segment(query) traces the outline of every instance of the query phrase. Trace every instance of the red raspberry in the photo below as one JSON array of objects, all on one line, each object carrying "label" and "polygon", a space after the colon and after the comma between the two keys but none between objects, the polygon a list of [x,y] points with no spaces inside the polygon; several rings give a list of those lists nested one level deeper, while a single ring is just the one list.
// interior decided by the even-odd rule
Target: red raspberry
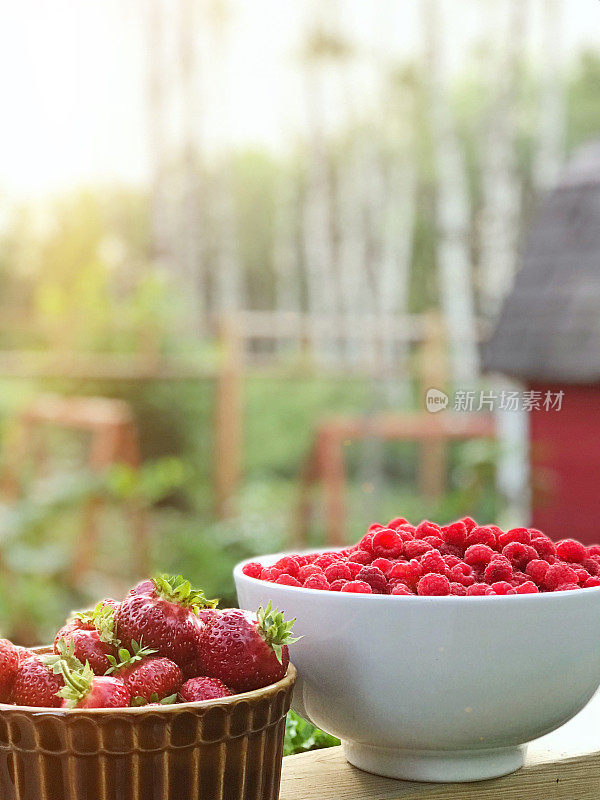
[{"label": "red raspberry", "polygon": [[600,577],[593,576],[588,579],[584,585],[585,588],[590,588],[598,586],[600,586]]},{"label": "red raspberry", "polygon": [[330,584],[337,580],[350,580],[352,576],[350,571],[346,564],[341,562],[336,562],[325,569],[324,572],[326,578]]},{"label": "red raspberry", "polygon": [[498,544],[500,548],[504,548],[507,545],[513,542],[518,542],[522,544],[529,545],[531,542],[531,536],[530,531],[526,528],[514,528],[498,535]]},{"label": "red raspberry", "polygon": [[294,577],[298,577],[299,569],[298,563],[296,562],[294,558],[288,556],[284,556],[273,565],[283,573],[290,575]]},{"label": "red raspberry", "polygon": [[413,592],[404,584],[398,581],[392,588],[390,595],[413,595]]},{"label": "red raspberry", "polygon": [[581,543],[573,539],[564,539],[556,544],[556,552],[558,557],[562,560],[568,562],[582,562],[588,555],[586,547]]},{"label": "red raspberry", "polygon": [[372,559],[372,555],[361,549],[357,549],[348,556],[348,562],[354,562],[360,564],[365,565],[370,563]]},{"label": "red raspberry", "polygon": [[491,583],[491,588],[494,594],[499,595],[507,595],[516,594],[516,590],[511,584],[506,581],[499,581]]},{"label": "red raspberry", "polygon": [[416,567],[411,563],[407,563],[399,562],[393,566],[388,575],[389,580],[398,580],[406,584],[412,588],[416,588],[418,580],[422,573],[420,567]]},{"label": "red raspberry", "polygon": [[441,538],[441,527],[435,523],[431,522],[427,520],[422,520],[416,528],[415,532],[415,536],[422,539],[425,536],[436,536]]},{"label": "red raspberry", "polygon": [[389,521],[386,527],[389,528],[395,529],[402,525],[410,525],[406,519],[402,517],[398,517],[393,519]]},{"label": "red raspberry", "polygon": [[461,561],[462,559],[464,550],[460,547],[454,545],[443,543],[439,548],[439,552],[444,556],[449,555],[453,555],[457,556]]},{"label": "red raspberry", "polygon": [[484,572],[485,580],[491,584],[503,581],[508,581],[512,578],[513,570],[511,563],[504,556],[496,555],[489,563]]},{"label": "red raspberry", "polygon": [[574,569],[566,564],[557,563],[550,566],[543,579],[543,584],[547,590],[554,591],[566,584],[572,584],[577,585],[577,575]]},{"label": "red raspberry", "polygon": [[299,569],[304,566],[305,566],[309,563],[308,556],[306,555],[296,555],[295,554],[294,559],[298,565]]},{"label": "red raspberry", "polygon": [[425,542],[435,549],[439,549],[444,543],[442,539],[437,536],[424,536],[421,541]]},{"label": "red raspberry", "polygon": [[284,573],[277,578],[275,582],[276,584],[292,586],[298,587],[302,587],[303,584],[296,578],[286,573]]},{"label": "red raspberry", "polygon": [[540,558],[547,560],[550,557],[556,555],[556,547],[550,538],[540,534],[541,535],[532,536],[531,544],[536,550]]},{"label": "red raspberry", "polygon": [[462,563],[462,559],[455,555],[444,555],[443,558],[445,563],[448,568],[452,568],[458,564]]},{"label": "red raspberry", "polygon": [[338,579],[338,580],[333,581],[330,586],[330,591],[341,591],[342,587],[346,584],[346,581],[342,579]]},{"label": "red raspberry", "polygon": [[260,578],[263,568],[261,564],[257,562],[250,562],[245,565],[242,569],[243,574],[255,578]]},{"label": "red raspberry", "polygon": [[484,596],[486,593],[489,587],[486,583],[475,583],[467,588],[467,596]]},{"label": "red raspberry", "polygon": [[341,588],[341,592],[358,593],[372,593],[372,589],[370,585],[363,581],[355,580],[357,581],[349,581]]},{"label": "red raspberry", "polygon": [[467,592],[466,586],[461,583],[457,582],[450,582],[450,594],[456,596],[466,596]]},{"label": "red raspberry", "polygon": [[323,553],[315,559],[314,564],[324,570],[336,561],[334,555],[330,553]]},{"label": "red raspberry", "polygon": [[518,570],[513,573],[513,577],[511,581],[512,585],[516,587],[531,580],[530,576],[523,572]]},{"label": "red raspberry", "polygon": [[491,560],[496,554],[494,550],[489,546],[485,544],[481,544],[473,544],[466,549],[464,558],[465,562],[470,565],[475,565],[480,564],[485,565],[489,564]]},{"label": "red raspberry", "polygon": [[323,590],[328,590],[330,587],[325,575],[321,573],[317,573],[310,576],[305,580],[303,586],[305,588]]},{"label": "red raspberry", "polygon": [[534,582],[529,580],[522,583],[516,587],[516,593],[519,594],[538,593],[539,589]]},{"label": "red raspberry", "polygon": [[396,528],[397,533],[399,533],[403,538],[406,542],[406,540],[415,538],[416,528],[412,525],[406,524],[400,526]]},{"label": "red raspberry", "polygon": [[380,594],[385,594],[387,589],[387,582],[385,577],[381,570],[371,565],[369,566],[365,566],[358,574],[357,581],[369,584],[372,589],[373,593]]},{"label": "red raspberry", "polygon": [[473,529],[477,527],[477,522],[476,524],[475,520],[468,516],[466,516],[460,520],[465,526],[469,534]]},{"label": "red raspberry", "polygon": [[550,566],[545,560],[539,559],[534,559],[528,563],[525,571],[534,581],[538,585],[542,584],[545,576]]},{"label": "red raspberry", "polygon": [[377,533],[384,528],[379,528],[374,531],[366,534],[361,539],[356,547],[361,549],[373,556],[373,539],[376,533]]},{"label": "red raspberry", "polygon": [[569,582],[560,585],[553,591],[569,591],[576,590],[580,588],[578,584]]},{"label": "red raspberry", "polygon": [[588,556],[600,556],[600,545],[592,545],[587,548],[587,552]]},{"label": "red raspberry", "polygon": [[450,594],[451,589],[449,580],[445,576],[435,573],[433,573],[424,575],[419,581],[417,591],[420,596],[442,596]]},{"label": "red raspberry", "polygon": [[374,556],[385,558],[397,558],[401,556],[403,552],[403,540],[399,534],[394,530],[390,529],[383,529],[374,534],[372,542],[372,548]]},{"label": "red raspberry", "polygon": [[466,587],[467,587],[475,582],[473,571],[469,565],[464,563],[460,563],[448,570],[447,576],[452,582],[456,582]]},{"label": "red raspberry", "polygon": [[578,578],[577,582],[581,586],[583,586],[587,580],[591,577],[590,573],[582,567],[574,567]]},{"label": "red raspberry", "polygon": [[367,534],[375,532],[385,527],[387,527],[379,523],[371,523],[368,528],[367,530]]},{"label": "red raspberry", "polygon": [[434,549],[427,543],[416,539],[414,540],[404,542],[403,548],[405,557],[410,560],[411,559],[420,557],[425,553]]},{"label": "red raspberry", "polygon": [[444,575],[446,571],[446,564],[444,559],[438,551],[432,550],[424,554],[420,559],[420,563],[424,574],[431,573],[438,573]]},{"label": "red raspberry", "polygon": [[600,572],[600,566],[597,561],[591,558],[587,558],[582,561],[582,567],[586,569],[592,576],[597,576]]},{"label": "red raspberry", "polygon": [[525,566],[528,562],[537,558],[537,551],[533,548],[523,544],[517,541],[513,541],[502,548],[502,553],[511,563],[516,568]]},{"label": "red raspberry", "polygon": [[464,548],[466,543],[467,535],[467,529],[465,525],[462,521],[458,521],[442,528],[442,538],[446,543],[457,547]]},{"label": "red raspberry", "polygon": [[394,565],[394,562],[386,558],[377,558],[372,562],[372,566],[378,568],[387,576],[389,572]]},{"label": "red raspberry", "polygon": [[323,574],[323,570],[319,567],[313,564],[308,564],[299,568],[299,579],[303,582],[309,577],[314,574]]},{"label": "red raspberry", "polygon": [[351,579],[355,578],[364,566],[362,563],[357,562],[348,560],[346,563],[351,575]]},{"label": "red raspberry", "polygon": [[263,569],[260,576],[260,579],[266,581],[273,582],[283,573],[275,567],[269,567]]},{"label": "red raspberry", "polygon": [[491,526],[474,527],[467,536],[465,545],[468,547],[477,544],[484,544],[494,550],[497,546],[497,538],[496,534]]}]

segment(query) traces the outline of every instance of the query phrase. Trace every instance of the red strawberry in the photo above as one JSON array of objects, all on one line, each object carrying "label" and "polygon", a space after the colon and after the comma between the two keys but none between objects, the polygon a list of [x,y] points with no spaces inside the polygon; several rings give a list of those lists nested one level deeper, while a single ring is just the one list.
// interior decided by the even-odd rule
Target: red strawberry
[{"label": "red strawberry", "polygon": [[181,688],[179,695],[182,702],[193,702],[216,699],[232,695],[232,693],[219,678],[203,677],[196,677],[185,682]]},{"label": "red strawberry", "polygon": [[20,649],[8,640],[4,639],[0,639],[0,702],[5,703],[9,702],[14,681],[20,665],[21,654]]},{"label": "red strawberry", "polygon": [[129,690],[120,678],[108,676],[95,676],[89,664],[87,664],[81,670],[71,670],[63,665],[64,686],[58,691],[58,697],[62,698],[61,707],[66,708],[112,708],[129,707],[131,696]]},{"label": "red strawberry", "polygon": [[183,679],[181,669],[169,658],[152,656],[156,652],[149,648],[141,648],[137,641],[132,641],[132,654],[126,648],[120,648],[118,652],[120,663],[113,657],[109,657],[112,665],[106,674],[114,674],[122,680],[129,690],[133,701],[138,705],[140,700],[149,703],[154,696],[158,702],[171,695],[176,694],[182,685]]},{"label": "red strawberry", "polygon": [[12,688],[12,702],[18,705],[40,707],[58,707],[62,704],[57,694],[64,686],[63,670],[65,668],[81,669],[83,664],[74,656],[72,641],[68,646],[63,639],[58,645],[59,653],[38,657],[34,655],[25,659],[20,665],[17,671]]},{"label": "red strawberry", "polygon": [[115,635],[116,620],[115,615],[118,604],[115,600],[105,599],[99,603],[92,611],[78,612],[58,631],[55,639],[54,648],[57,653],[57,643],[64,638],[67,642],[74,641],[74,653],[82,663],[88,662],[95,673],[104,675],[111,665],[107,656],[116,656],[118,641]]},{"label": "red strawberry", "polygon": [[217,601],[208,601],[202,592],[192,588],[189,582],[181,576],[171,577],[164,575],[152,579],[152,590],[148,589],[147,593],[130,595],[121,603],[117,616],[117,634],[124,647],[131,648],[133,640],[140,642],[156,650],[157,655],[169,658],[182,668],[197,660],[200,639],[205,623],[199,619],[198,614],[202,609],[215,607]]},{"label": "red strawberry", "polygon": [[208,676],[218,678],[235,692],[242,692],[260,688],[284,678],[289,662],[287,643],[294,643],[298,638],[290,636],[294,620],[286,622],[281,612],[273,610],[270,602],[265,609],[259,608],[256,616],[241,610],[225,610],[208,622],[201,639],[200,652]]}]

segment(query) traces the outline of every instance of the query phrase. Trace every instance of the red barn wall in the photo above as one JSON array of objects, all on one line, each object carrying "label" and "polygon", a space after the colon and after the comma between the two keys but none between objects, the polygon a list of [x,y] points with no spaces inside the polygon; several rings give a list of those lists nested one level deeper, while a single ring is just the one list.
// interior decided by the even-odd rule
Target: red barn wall
[{"label": "red barn wall", "polygon": [[530,428],[532,503],[532,525],[542,530],[555,540],[568,537],[576,538],[586,543],[600,543],[600,385],[591,386],[531,384],[528,388],[542,393],[563,391],[562,409],[558,411],[533,410],[530,414]]}]

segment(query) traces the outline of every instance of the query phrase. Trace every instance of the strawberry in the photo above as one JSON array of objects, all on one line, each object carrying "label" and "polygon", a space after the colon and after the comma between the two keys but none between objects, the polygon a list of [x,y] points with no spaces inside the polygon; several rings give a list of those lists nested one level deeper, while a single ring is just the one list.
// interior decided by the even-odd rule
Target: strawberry
[{"label": "strawberry", "polygon": [[115,634],[115,613],[118,606],[117,601],[106,599],[100,602],[92,611],[77,612],[58,632],[55,639],[54,648],[57,653],[57,643],[64,638],[67,642],[74,641],[74,652],[83,664],[88,662],[95,673],[104,675],[111,665],[107,657],[116,655],[118,644]]},{"label": "strawberry", "polygon": [[8,640],[4,639],[0,639],[0,702],[5,703],[9,702],[14,681],[20,665],[21,654],[18,647]]},{"label": "strawberry", "polygon": [[123,647],[118,650],[119,662],[113,657],[109,656],[111,666],[106,675],[114,674],[122,680],[129,690],[133,700],[151,702],[151,698],[155,696],[157,702],[171,695],[176,694],[182,685],[183,679],[181,669],[169,658],[152,656],[156,651],[149,648],[143,648],[134,640],[132,644],[132,653]]},{"label": "strawberry", "polygon": [[291,629],[295,620],[285,621],[282,613],[274,610],[269,602],[266,609],[260,608],[255,616],[245,611],[233,609],[222,612],[207,623],[201,639],[200,652],[208,676],[218,678],[235,692],[250,691],[278,681],[284,677],[289,661],[287,644],[297,641],[299,637],[291,637]]},{"label": "strawberry", "polygon": [[64,680],[64,686],[57,692],[58,698],[63,700],[59,705],[64,708],[112,708],[129,707],[131,696],[129,690],[120,678],[109,676],[96,676],[88,663],[82,669],[74,670],[69,669],[63,662],[62,669],[62,676]]},{"label": "strawberry", "polygon": [[215,607],[217,601],[208,601],[201,591],[192,588],[189,582],[181,576],[170,577],[163,575],[152,579],[152,589],[147,585],[143,590],[144,594],[129,594],[121,604],[117,613],[117,634],[124,647],[131,648],[133,640],[144,642],[146,646],[153,648],[157,655],[169,658],[183,669],[192,662],[197,661],[200,638],[206,623],[199,619],[198,614],[202,609]]},{"label": "strawberry", "polygon": [[193,702],[216,699],[232,695],[232,693],[222,681],[217,678],[212,677],[197,677],[189,680],[184,683],[180,690],[179,695],[182,702]]},{"label": "strawberry", "polygon": [[18,705],[40,707],[59,707],[61,703],[57,693],[64,687],[63,668],[68,667],[75,669],[81,669],[83,665],[74,655],[73,642],[68,644],[63,640],[58,643],[58,653],[39,657],[34,655],[24,660],[20,665],[16,673],[12,689],[12,702]]}]

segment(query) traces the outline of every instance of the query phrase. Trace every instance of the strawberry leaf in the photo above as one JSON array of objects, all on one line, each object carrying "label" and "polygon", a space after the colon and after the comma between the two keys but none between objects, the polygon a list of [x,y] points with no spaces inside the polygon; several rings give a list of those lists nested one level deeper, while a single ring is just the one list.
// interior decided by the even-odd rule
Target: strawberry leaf
[{"label": "strawberry leaf", "polygon": [[63,661],[61,671],[65,685],[55,695],[65,700],[68,708],[75,708],[83,698],[87,695],[91,688],[94,675],[88,661],[81,670],[71,670]]},{"label": "strawberry leaf", "polygon": [[73,613],[73,618],[78,619],[87,624],[93,625],[98,632],[101,641],[110,644],[118,646],[119,642],[116,637],[115,632],[116,628],[115,623],[115,614],[114,609],[110,606],[105,604],[101,600],[93,610],[77,612]]},{"label": "strawberry leaf", "polygon": [[149,647],[142,647],[142,642],[131,640],[131,653],[127,648],[123,647],[119,648],[118,653],[119,661],[112,655],[107,656],[111,666],[104,674],[109,675],[125,667],[130,667],[157,652],[157,650]]},{"label": "strawberry leaf", "polygon": [[58,642],[56,646],[58,653],[47,654],[39,658],[54,674],[62,674],[62,665],[65,664],[69,669],[78,670],[83,669],[83,664],[74,654],[75,641],[71,638],[68,644],[63,636]]},{"label": "strawberry leaf", "polygon": [[259,633],[264,640],[273,650],[280,664],[283,663],[282,647],[298,641],[301,637],[296,637],[292,636],[291,630],[295,622],[295,618],[289,621],[286,621],[282,612],[272,608],[272,604],[270,600],[266,608],[260,607],[257,612],[258,625],[257,626]]},{"label": "strawberry leaf", "polygon": [[182,575],[172,576],[164,574],[153,577],[152,580],[157,593],[160,598],[190,609],[196,614],[201,610],[205,608],[213,608],[218,604],[218,600],[208,600],[202,591],[193,587],[188,580],[184,579]]}]

